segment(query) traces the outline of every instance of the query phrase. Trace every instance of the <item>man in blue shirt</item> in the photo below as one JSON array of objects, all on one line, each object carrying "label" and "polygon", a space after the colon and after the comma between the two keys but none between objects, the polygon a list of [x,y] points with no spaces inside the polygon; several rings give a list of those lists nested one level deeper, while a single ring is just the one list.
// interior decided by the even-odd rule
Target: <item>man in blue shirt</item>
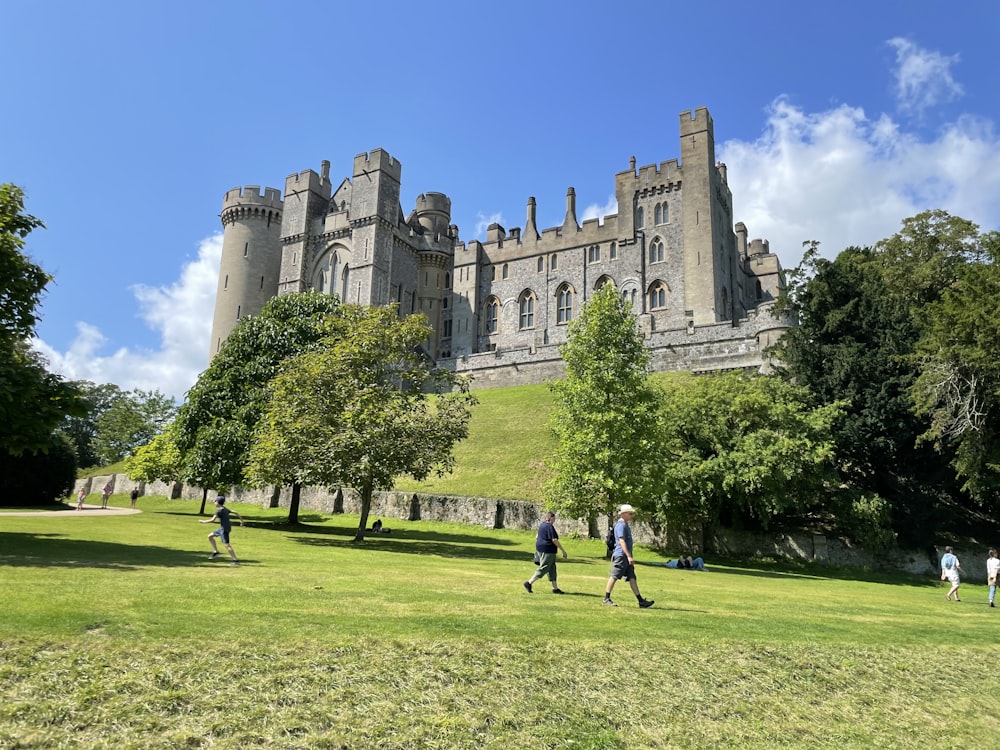
[{"label": "man in blue shirt", "polygon": [[634,516],[635,510],[631,505],[625,504],[620,507],[619,513],[620,517],[614,527],[615,545],[612,556],[612,570],[607,583],[603,606],[618,606],[611,600],[611,593],[617,581],[622,578],[629,582],[632,591],[636,597],[640,608],[647,608],[653,605],[655,601],[645,599],[641,596],[637,583],[634,567],[633,548],[633,541],[629,523]]},{"label": "man in blue shirt", "polygon": [[208,535],[208,539],[212,547],[213,551],[209,559],[216,559],[220,555],[215,538],[220,538],[230,555],[232,565],[238,565],[239,561],[230,542],[231,522],[230,515],[236,515],[242,527],[244,523],[240,514],[225,507],[226,497],[219,495],[216,500],[216,511],[210,519],[201,519],[199,523],[207,523],[218,522],[220,526]]},{"label": "man in blue shirt", "polygon": [[557,584],[557,575],[556,566],[557,552],[561,551],[564,559],[568,556],[561,544],[553,524],[556,514],[552,512],[546,512],[543,521],[539,527],[536,539],[536,550],[539,560],[538,568],[529,580],[522,583],[527,593],[533,593],[532,584],[545,575],[548,576],[554,594],[564,594]]}]

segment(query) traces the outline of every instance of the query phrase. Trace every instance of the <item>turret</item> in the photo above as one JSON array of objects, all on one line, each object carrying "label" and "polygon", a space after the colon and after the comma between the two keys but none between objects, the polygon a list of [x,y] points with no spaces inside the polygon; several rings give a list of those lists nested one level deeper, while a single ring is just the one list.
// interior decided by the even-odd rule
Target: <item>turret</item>
[{"label": "turret", "polygon": [[451,201],[446,194],[434,192],[429,192],[417,196],[415,213],[418,222],[424,230],[432,236],[437,235],[445,236],[449,234],[450,226]]},{"label": "turret", "polygon": [[232,189],[225,194],[221,216],[223,228],[223,244],[210,347],[210,359],[218,352],[222,344],[243,316],[258,314],[266,303],[277,291],[281,254],[280,233],[283,205],[279,190],[265,187],[262,193],[259,185]]}]

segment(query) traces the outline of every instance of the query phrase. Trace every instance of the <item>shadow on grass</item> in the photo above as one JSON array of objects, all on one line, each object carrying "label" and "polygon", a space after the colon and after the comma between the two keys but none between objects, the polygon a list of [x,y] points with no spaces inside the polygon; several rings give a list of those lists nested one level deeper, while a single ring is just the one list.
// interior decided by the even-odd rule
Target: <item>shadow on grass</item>
[{"label": "shadow on grass", "polygon": [[[364,541],[356,544],[363,544],[367,548],[379,548],[368,546],[401,541],[409,544],[415,540],[438,543],[450,543],[498,546],[518,546],[517,542],[483,535],[450,533],[409,528],[402,529],[392,529],[390,533],[377,534],[367,531]],[[340,536],[352,541],[357,531],[357,527],[331,526],[313,526],[302,523],[298,524],[272,523],[247,524],[260,528],[268,528],[293,534],[313,534],[327,536]]]},{"label": "shadow on grass", "polygon": [[[421,532],[416,542],[409,531],[405,534],[382,535],[377,538],[368,537],[362,542],[353,542],[354,531],[331,530],[343,538],[339,539],[291,536],[291,540],[304,545],[349,550],[384,552],[466,559],[493,560],[503,560],[523,562],[528,572],[534,567],[531,560],[532,552],[522,548],[505,550],[479,545],[514,544],[506,541],[489,540],[481,537],[463,537],[459,535]],[[593,561],[586,558],[559,560],[559,566],[589,564]]]},{"label": "shadow on grass", "polygon": [[751,563],[734,560],[728,560],[715,566],[709,565],[706,571],[685,570],[669,568],[658,562],[645,562],[637,561],[635,565],[661,568],[673,575],[727,575],[748,576],[777,579],[834,580],[852,581],[893,585],[933,587],[940,583],[936,576],[923,576],[901,572],[871,570],[866,568],[858,568],[804,563],[778,562],[764,566],[760,563]]},{"label": "shadow on grass", "polygon": [[164,547],[72,539],[60,534],[41,534],[10,532],[0,532],[0,565],[15,567],[59,567],[96,568],[126,571],[148,566],[175,567],[187,567],[200,562],[207,562],[207,553],[180,550]]}]

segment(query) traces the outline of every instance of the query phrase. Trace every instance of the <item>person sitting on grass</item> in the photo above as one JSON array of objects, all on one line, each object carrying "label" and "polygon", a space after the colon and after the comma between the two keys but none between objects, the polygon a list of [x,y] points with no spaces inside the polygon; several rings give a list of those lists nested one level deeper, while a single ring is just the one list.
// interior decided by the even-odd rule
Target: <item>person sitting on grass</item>
[{"label": "person sitting on grass", "polygon": [[685,557],[683,555],[676,560],[672,560],[666,563],[666,567],[704,571],[708,570],[707,569],[701,556],[692,558],[690,555]]}]

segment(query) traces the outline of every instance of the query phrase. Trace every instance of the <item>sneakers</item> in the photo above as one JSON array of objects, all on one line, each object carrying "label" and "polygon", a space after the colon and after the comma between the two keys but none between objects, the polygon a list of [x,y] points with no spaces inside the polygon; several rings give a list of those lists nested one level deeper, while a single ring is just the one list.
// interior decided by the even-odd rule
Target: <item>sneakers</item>
[{"label": "sneakers", "polygon": [[990,599],[992,600],[989,600],[989,605],[990,607],[994,607],[994,600]]},{"label": "sneakers", "polygon": [[240,562],[239,560],[234,560],[229,563],[231,567],[232,566],[239,566]]},{"label": "sneakers", "polygon": [[552,591],[553,594],[564,594],[565,592],[558,588],[554,588]]},{"label": "sneakers", "polygon": [[612,598],[607,597],[603,599],[602,606],[616,607],[619,606],[610,599]]},{"label": "sneakers", "polygon": [[221,553],[217,552],[213,552],[208,559],[213,560],[219,557]]},{"label": "sneakers", "polygon": [[637,605],[641,608],[648,608],[652,606],[655,602],[652,600],[640,599]]},{"label": "sneakers", "polygon": [[532,583],[525,581],[523,584],[523,586],[528,593],[533,593]]}]

